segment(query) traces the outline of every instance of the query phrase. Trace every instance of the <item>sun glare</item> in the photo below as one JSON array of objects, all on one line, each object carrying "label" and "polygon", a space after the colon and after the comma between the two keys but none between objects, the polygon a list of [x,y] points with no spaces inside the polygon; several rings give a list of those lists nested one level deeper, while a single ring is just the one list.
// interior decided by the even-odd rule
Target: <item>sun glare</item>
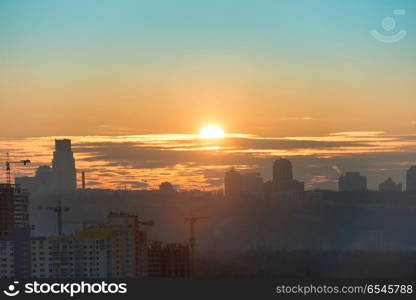
[{"label": "sun glare", "polygon": [[215,125],[208,125],[204,127],[203,127],[200,132],[199,135],[200,138],[208,139],[215,138],[224,138],[225,136],[225,134],[223,130],[219,127]]}]

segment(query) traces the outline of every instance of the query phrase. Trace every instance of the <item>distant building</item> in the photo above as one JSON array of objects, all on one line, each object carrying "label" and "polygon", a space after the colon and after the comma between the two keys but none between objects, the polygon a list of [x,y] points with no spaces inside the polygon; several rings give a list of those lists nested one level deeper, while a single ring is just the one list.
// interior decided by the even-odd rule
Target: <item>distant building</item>
[{"label": "distant building", "polygon": [[28,199],[29,196],[26,190],[22,189],[19,185],[7,184],[0,184],[0,237],[13,237],[17,235],[21,234],[22,231],[30,231],[29,221],[28,204],[29,206]]},{"label": "distant building", "polygon": [[54,182],[55,189],[59,192],[70,192],[75,191],[77,186],[76,179],[76,174],[75,161],[71,147],[71,140],[67,139],[61,140],[55,140],[55,150],[53,154],[52,166],[52,170]]},{"label": "distant building", "polygon": [[40,166],[37,168],[35,177],[40,188],[45,187],[47,188],[51,186],[53,182],[53,177],[52,170],[49,166],[46,165]]},{"label": "distant building", "polygon": [[339,179],[339,191],[363,191],[367,190],[367,180],[366,176],[364,176],[360,175],[360,172],[346,172],[346,174],[340,176]]},{"label": "distant building", "polygon": [[412,166],[407,170],[406,177],[406,191],[409,192],[416,193],[416,166]]},{"label": "distant building", "polygon": [[20,186],[31,193],[38,191],[39,185],[36,177],[24,176],[20,177],[15,177],[15,184]]},{"label": "distant building", "polygon": [[169,194],[171,193],[175,193],[176,191],[173,185],[169,182],[162,182],[159,186],[159,191],[163,193]]},{"label": "distant building", "polygon": [[397,184],[389,177],[387,180],[379,184],[379,191],[382,192],[401,192],[402,190],[402,184],[397,183]]},{"label": "distant building", "polygon": [[273,165],[273,192],[277,192],[300,191],[304,191],[304,182],[293,179],[293,168],[291,163],[288,159],[280,158],[275,161]]},{"label": "distant building", "polygon": [[23,176],[24,177],[16,177],[15,179],[15,183],[19,185],[23,188],[27,190],[31,193],[33,193],[39,190],[40,189],[48,189],[52,188],[53,182],[52,169],[48,166],[39,166],[36,171],[36,173],[34,177]]},{"label": "distant building", "polygon": [[149,263],[148,273],[149,277],[190,277],[190,249],[188,245],[184,245],[177,243],[172,243],[165,245],[158,241],[154,241],[148,245],[148,265]]},{"label": "distant building", "polygon": [[241,192],[242,181],[240,172],[239,172],[233,168],[232,168],[227,172],[225,173],[224,182],[224,188],[225,196],[238,196],[242,193]]},{"label": "distant building", "polygon": [[40,166],[37,169],[34,177],[16,177],[15,182],[32,193],[36,192],[40,189],[55,189],[58,193],[75,191],[77,186],[75,161],[71,147],[71,140],[67,139],[55,140],[55,150],[53,154],[52,168],[46,165]]},{"label": "distant building", "polygon": [[30,266],[30,230],[28,208],[28,193],[18,185],[6,184],[0,184],[0,277],[29,278],[31,273]]},{"label": "distant building", "polygon": [[264,192],[264,186],[263,179],[260,175],[259,173],[251,172],[247,173],[242,173],[241,176],[241,192],[256,196],[263,196]]},{"label": "distant building", "polygon": [[269,181],[264,182],[264,188],[263,186],[264,192],[264,197],[267,198],[271,197],[273,193],[273,182],[271,180],[267,180]]}]

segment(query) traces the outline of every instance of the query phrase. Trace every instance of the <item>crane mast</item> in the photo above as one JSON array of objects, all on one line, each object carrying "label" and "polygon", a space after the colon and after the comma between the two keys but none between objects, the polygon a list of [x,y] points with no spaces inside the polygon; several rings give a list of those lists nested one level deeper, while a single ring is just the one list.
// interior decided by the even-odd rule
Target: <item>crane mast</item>
[{"label": "crane mast", "polygon": [[62,221],[62,213],[64,212],[68,212],[70,209],[66,207],[62,207],[61,202],[62,201],[58,200],[57,206],[53,207],[47,207],[47,209],[52,210],[55,214],[56,212],[57,220],[57,227],[58,235],[61,236],[63,231],[62,228],[63,228]]},{"label": "crane mast", "polygon": [[209,217],[202,216],[198,217],[193,216],[185,218],[185,222],[189,223],[190,227],[189,228],[189,232],[190,236],[189,237],[190,257],[191,258],[190,263],[190,273],[192,277],[194,274],[194,251],[196,243],[195,229],[195,225],[199,220],[208,218]]}]

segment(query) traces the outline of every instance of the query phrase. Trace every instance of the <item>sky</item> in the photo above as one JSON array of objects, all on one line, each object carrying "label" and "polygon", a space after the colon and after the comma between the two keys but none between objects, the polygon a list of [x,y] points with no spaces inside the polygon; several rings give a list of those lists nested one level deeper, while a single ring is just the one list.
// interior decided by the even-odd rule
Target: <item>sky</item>
[{"label": "sky", "polygon": [[[51,146],[55,137],[70,137],[74,142],[79,169],[89,169],[94,186],[114,187],[127,184],[132,187],[145,187],[167,178],[186,188],[191,186],[209,188],[218,186],[224,170],[234,164],[241,169],[261,172],[263,176],[270,177],[270,164],[275,157],[281,155],[292,157],[298,167],[298,176],[310,186],[334,187],[337,174],[331,166],[340,163],[345,170],[357,169],[372,176],[371,182],[374,187],[381,177],[391,176],[402,182],[405,169],[415,161],[413,143],[416,126],[416,39],[416,2],[411,0],[353,0],[349,1],[311,0],[202,1],[190,0],[163,1],[93,0],[54,1],[50,0],[2,0],[0,4],[0,146],[1,154],[9,151],[16,157],[31,154],[36,162],[29,171],[33,173],[35,165],[50,163]],[[196,149],[192,144],[201,142],[194,136],[205,124],[217,124],[227,133],[241,137],[227,137],[223,143],[239,152],[227,152],[223,145],[208,149]],[[407,35],[396,43],[382,43],[369,33],[374,29],[385,35],[391,35],[406,29]],[[173,138],[182,147],[160,151],[160,141]],[[321,140],[332,142],[334,136],[341,136],[354,145],[320,145]],[[381,23],[384,17],[393,17],[397,26],[391,31],[383,30]],[[406,15],[393,15],[394,9],[405,9]],[[112,173],[115,169],[131,170],[127,174]],[[382,174],[374,174],[376,169],[384,169]],[[363,146],[366,151],[354,151]],[[152,145],[142,143],[151,139]],[[301,139],[302,145],[292,142]],[[214,160],[205,164],[207,157]]]}]

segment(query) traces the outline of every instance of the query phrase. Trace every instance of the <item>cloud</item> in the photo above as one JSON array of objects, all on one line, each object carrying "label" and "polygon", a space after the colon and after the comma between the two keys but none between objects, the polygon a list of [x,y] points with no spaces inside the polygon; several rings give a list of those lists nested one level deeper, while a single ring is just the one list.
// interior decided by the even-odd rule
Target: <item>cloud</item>
[{"label": "cloud", "polygon": [[[320,187],[335,188],[338,176],[343,171],[360,171],[369,177],[369,185],[375,187],[387,175],[399,182],[403,182],[403,175],[408,162],[415,162],[416,135],[392,135],[381,132],[365,132],[338,133],[315,137],[266,137],[235,135],[227,138],[210,141],[202,140],[192,135],[162,135],[70,137],[73,142],[73,150],[76,156],[78,170],[87,170],[88,187],[99,187],[118,188],[123,185],[133,188],[156,188],[160,182],[169,181],[183,188],[217,188],[222,185],[224,171],[233,166],[243,171],[253,171],[261,173],[268,180],[271,176],[271,167],[274,159],[278,156],[286,156],[293,162],[295,176],[299,179],[305,181],[310,188]],[[15,175],[27,175],[34,172],[34,168],[41,164],[50,164],[54,137],[7,140],[0,141],[0,152],[10,148],[15,149],[14,156],[18,158],[33,153],[30,158],[35,163],[27,169],[19,168],[15,169]]]}]

